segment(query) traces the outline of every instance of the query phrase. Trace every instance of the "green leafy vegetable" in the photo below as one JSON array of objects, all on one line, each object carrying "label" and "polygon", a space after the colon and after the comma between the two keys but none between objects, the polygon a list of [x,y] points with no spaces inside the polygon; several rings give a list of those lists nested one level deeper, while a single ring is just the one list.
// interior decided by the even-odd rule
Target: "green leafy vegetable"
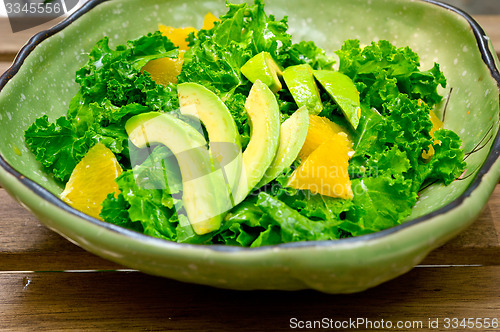
[{"label": "green leafy vegetable", "polygon": [[[280,65],[285,66],[307,63],[316,69],[330,69],[333,63],[332,58],[326,56],[325,51],[319,48],[312,42],[301,42],[297,44],[292,44],[291,37],[287,32],[288,27],[287,16],[278,22],[274,16],[265,14],[263,0],[256,0],[254,5],[227,3],[228,11],[225,15],[221,16],[221,22],[216,24],[211,30],[201,30],[197,34],[191,33],[189,39],[191,48],[186,52],[182,71],[178,77],[179,83],[186,82],[195,82],[203,85],[220,95],[230,109],[242,136],[243,148],[248,144],[250,131],[247,116],[243,106],[251,87],[250,82],[241,74],[240,69],[249,59],[261,52],[269,52]],[[291,114],[297,109],[295,104],[290,105],[293,100],[290,95],[285,107],[289,107],[287,114]]]},{"label": "green leafy vegetable", "polygon": [[123,166],[127,166],[129,157],[128,148],[128,137],[124,128],[125,121],[133,115],[153,110],[171,112],[178,109],[177,92],[175,86],[164,86],[156,84],[147,73],[141,73],[141,69],[148,61],[162,57],[177,57],[177,48],[167,38],[156,32],[116,47],[116,50],[110,49],[107,36],[100,40],[89,53],[89,62],[76,73],[76,82],[80,84],[80,89],[70,103],[67,116],[57,119],[54,124],[49,123],[48,118],[44,116],[37,120],[25,133],[26,144],[42,164],[48,173],[53,173],[55,178],[63,182],[68,180],[75,166],[95,143],[102,142],[116,154]]},{"label": "green leafy vegetable", "polygon": [[460,176],[464,172],[466,165],[464,161],[464,152],[461,146],[461,140],[457,134],[450,130],[441,129],[434,133],[435,142],[433,146],[435,153],[429,165],[429,170],[428,178],[435,180],[442,180],[445,185],[448,185]]},{"label": "green leafy vegetable", "polygon": [[[462,174],[466,166],[459,136],[450,130],[441,129],[430,134],[433,125],[429,117],[431,110],[442,98],[437,92],[439,86],[446,87],[446,80],[437,63],[428,71],[420,71],[419,56],[408,47],[398,48],[383,39],[361,49],[359,40],[347,40],[337,53],[340,61],[338,70],[352,79],[361,95],[361,118],[356,130],[349,129],[355,152],[348,164],[354,198],[349,200],[329,197],[287,187],[289,177],[298,165],[298,160],[269,184],[256,190],[228,212],[219,230],[200,236],[193,231],[182,205],[182,184],[179,166],[171,152],[164,146],[151,146],[141,149],[129,146],[124,124],[132,116],[151,111],[172,112],[188,123],[195,125],[177,113],[179,105],[176,84],[158,85],[142,67],[150,61],[162,57],[178,57],[178,48],[158,31],[111,49],[107,36],[98,41],[89,54],[88,63],[75,73],[80,89],[70,103],[67,115],[51,123],[46,115],[38,119],[25,131],[26,143],[44,169],[59,181],[66,182],[75,166],[94,144],[101,141],[116,154],[125,171],[116,180],[121,193],[107,195],[100,215],[105,221],[155,237],[183,243],[218,244],[252,247],[299,241],[332,240],[380,231],[404,222],[418,198],[418,192],[424,183],[439,181],[448,185]],[[292,42],[286,17],[280,20],[265,13],[263,0],[255,0],[254,5],[226,3],[228,11],[212,29],[190,34],[188,38],[190,48],[184,56],[184,63],[177,81],[199,83],[215,92],[226,104],[238,128],[243,150],[248,144],[252,131],[245,107],[245,102],[252,85],[239,70],[251,57],[267,51],[282,68],[307,63],[315,70],[332,70],[333,59],[311,41]],[[348,128],[348,124],[338,105],[321,90],[323,109],[320,115]],[[276,94],[282,122],[299,108],[286,86]],[[429,152],[431,146],[435,153],[430,160],[422,158],[423,152]]]},{"label": "green leafy vegetable", "polygon": [[43,166],[48,172],[52,172],[55,178],[62,181],[67,181],[76,165],[85,155],[93,144],[92,136],[87,133],[80,135],[77,134],[75,124],[64,117],[59,118],[55,123],[50,123],[48,117],[44,115],[33,123],[28,129],[25,134],[25,139],[26,143],[34,154],[37,160],[41,162]]},{"label": "green leafy vegetable", "polygon": [[355,222],[360,230],[353,231],[353,235],[360,235],[386,229],[401,223],[409,214],[417,199],[417,194],[411,190],[411,180],[407,180],[402,175],[390,176],[381,175],[376,177],[367,177],[354,180],[352,184],[353,192],[355,193],[352,207],[347,214],[347,219]]},{"label": "green leafy vegetable", "polygon": [[437,85],[446,86],[446,80],[437,63],[430,71],[423,72],[419,71],[419,56],[408,47],[397,48],[387,41],[382,40],[377,43],[373,42],[368,46],[361,48],[359,40],[347,40],[337,53],[340,59],[339,71],[350,77],[357,85],[364,103],[369,108],[381,109],[382,104],[396,97],[400,92],[408,95],[414,99],[421,99],[432,107],[443,98],[437,94]]}]

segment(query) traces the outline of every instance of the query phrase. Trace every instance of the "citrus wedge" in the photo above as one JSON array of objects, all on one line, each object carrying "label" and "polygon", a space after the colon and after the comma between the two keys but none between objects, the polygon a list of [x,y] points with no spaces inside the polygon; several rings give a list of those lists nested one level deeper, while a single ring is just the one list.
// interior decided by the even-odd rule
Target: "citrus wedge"
[{"label": "citrus wedge", "polygon": [[353,193],[351,187],[351,183],[348,172],[349,152],[350,150],[349,141],[339,134],[335,134],[323,143],[308,156],[292,174],[287,185],[289,187],[304,190],[308,190],[314,194],[318,194],[345,199],[349,199],[353,197]]},{"label": "citrus wedge", "polygon": [[118,194],[119,190],[118,186],[114,180],[121,174],[122,170],[113,152],[100,142],[88,151],[84,158],[79,162],[73,171],[68,182],[60,197],[64,201],[76,209],[95,218],[100,219],[99,215],[102,208],[101,204],[110,193]]},{"label": "citrus wedge", "polygon": [[206,30],[210,30],[211,29],[215,26],[215,22],[221,21],[216,17],[216,16],[209,12],[205,15],[204,20],[204,21],[202,29]]},{"label": "citrus wedge", "polygon": [[197,29],[192,27],[178,28],[167,26],[160,24],[159,26],[159,30],[162,34],[170,39],[174,45],[178,46],[180,50],[188,50],[189,48],[186,39],[191,32],[197,33]]},{"label": "citrus wedge", "polygon": [[309,115],[309,126],[307,136],[303,146],[298,156],[303,160],[304,160],[315,150],[324,142],[337,135],[338,133],[345,140],[345,144],[351,149],[352,147],[352,143],[349,137],[344,128],[337,124],[331,121],[327,118],[314,115]]},{"label": "citrus wedge", "polygon": [[[437,117],[435,113],[431,110],[429,114],[430,119],[433,125],[433,126],[429,132],[432,138],[434,138],[434,132],[438,130],[443,128],[443,122]],[[422,158],[426,160],[430,160],[435,153],[435,151],[433,147],[433,145],[429,145],[429,149],[428,152],[424,151],[422,153]],[[439,142],[434,142],[437,143]]]},{"label": "citrus wedge", "polygon": [[167,85],[170,83],[177,83],[177,76],[180,74],[184,60],[183,56],[185,51],[179,51],[179,55],[178,58],[170,58],[166,57],[153,60],[149,61],[141,70],[150,73],[152,79],[158,84]]}]

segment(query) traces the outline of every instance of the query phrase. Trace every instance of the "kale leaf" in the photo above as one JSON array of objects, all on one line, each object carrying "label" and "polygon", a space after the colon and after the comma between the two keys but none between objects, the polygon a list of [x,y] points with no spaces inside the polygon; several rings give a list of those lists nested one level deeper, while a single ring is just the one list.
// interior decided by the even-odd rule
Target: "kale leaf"
[{"label": "kale leaf", "polygon": [[156,84],[147,73],[142,73],[141,69],[148,61],[162,57],[177,57],[177,49],[168,38],[162,36],[159,31],[128,42],[127,45],[120,45],[114,50],[109,47],[109,39],[105,37],[96,43],[89,55],[88,63],[77,72],[75,81],[81,85],[78,92],[71,100],[67,114],[51,124],[47,116],[40,117],[25,132],[26,144],[48,173],[53,173],[56,179],[64,182],[68,180],[74,168],[92,146],[98,142],[102,142],[115,153],[123,166],[127,166],[129,153],[126,133],[124,127],[126,120],[134,115],[148,111],[172,112],[178,109],[177,92],[175,86],[165,86]]},{"label": "kale leaf", "polygon": [[446,87],[446,80],[437,63],[430,71],[420,72],[419,56],[408,47],[397,48],[386,40],[382,40],[377,43],[373,42],[367,46],[361,49],[359,40],[347,40],[341,48],[336,53],[340,59],[339,71],[347,75],[356,83],[363,103],[369,108],[373,107],[380,110],[385,102],[392,100],[400,93],[406,94],[413,99],[421,99],[431,107],[438,103],[442,98],[437,91],[438,86]]}]

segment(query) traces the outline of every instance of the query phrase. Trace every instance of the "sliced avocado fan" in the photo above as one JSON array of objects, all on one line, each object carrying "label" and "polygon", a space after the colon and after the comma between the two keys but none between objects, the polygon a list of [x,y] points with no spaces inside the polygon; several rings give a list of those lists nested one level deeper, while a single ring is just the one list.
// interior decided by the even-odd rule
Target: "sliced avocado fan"
[{"label": "sliced avocado fan", "polygon": [[270,53],[266,52],[261,52],[253,57],[244,64],[240,69],[241,73],[250,81],[254,83],[258,80],[265,84],[269,87],[271,91],[275,93],[282,89],[282,85],[280,78],[283,74],[282,69],[276,62],[272,57]]},{"label": "sliced avocado fan", "polygon": [[206,146],[206,140],[197,130],[185,122],[167,113],[151,112],[134,116],[127,121],[125,128],[132,143],[139,148],[144,148],[150,145],[158,143],[166,146],[172,151],[178,162],[182,178],[183,192],[182,201],[189,221],[196,234],[202,235],[219,229],[224,215],[232,207],[229,190],[225,182],[224,175],[220,169],[214,169],[211,156]]},{"label": "sliced avocado fan", "polygon": [[339,72],[328,70],[314,70],[314,75],[319,82],[330,96],[339,106],[353,129],[357,129],[361,115],[360,98],[358,90],[352,80],[347,76]]},{"label": "sliced avocado fan", "polygon": [[297,157],[306,139],[309,126],[309,112],[307,106],[303,106],[281,124],[279,146],[275,157],[272,163],[257,186],[257,188],[265,185],[276,178],[281,173],[286,169],[290,167]]},{"label": "sliced avocado fan", "polygon": [[306,64],[287,67],[283,73],[283,77],[287,87],[298,107],[307,106],[310,114],[315,115],[319,114],[323,108],[320,93],[313,74],[313,70],[310,65]]},{"label": "sliced avocado fan", "polygon": [[243,169],[238,189],[233,195],[235,204],[237,204],[244,200],[249,193],[257,186],[274,160],[278,148],[280,135],[280,118],[279,107],[275,96],[268,86],[259,80],[256,80],[251,89],[245,104],[245,108],[249,116],[251,128],[251,136],[250,141],[243,154]]},{"label": "sliced avocado fan", "polygon": [[239,133],[235,122],[226,106],[217,95],[200,84],[194,83],[182,83],[177,86],[181,113],[187,115],[197,118],[203,123],[208,134],[209,139],[210,151],[224,172],[231,191],[234,191],[239,181],[242,165],[242,152]]}]

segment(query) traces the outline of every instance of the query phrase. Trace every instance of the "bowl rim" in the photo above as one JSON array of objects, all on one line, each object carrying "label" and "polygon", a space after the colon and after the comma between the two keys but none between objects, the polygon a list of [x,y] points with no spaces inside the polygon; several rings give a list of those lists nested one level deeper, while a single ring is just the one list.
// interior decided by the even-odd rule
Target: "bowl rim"
[{"label": "bowl rim", "polygon": [[[321,247],[334,247],[354,243],[371,241],[383,238],[434,218],[445,214],[464,203],[481,183],[484,176],[489,172],[500,157],[500,129],[493,142],[487,158],[477,173],[473,181],[462,195],[446,205],[432,212],[390,228],[377,232],[359,236],[334,240],[292,242],[253,248],[232,246],[216,244],[212,245],[204,245],[179,243],[149,236],[144,234],[93,218],[75,209],[64,202],[58,197],[34,181],[26,177],[7,162],[0,152],[0,170],[5,172],[17,179],[19,183],[42,199],[67,213],[108,230],[139,241],[162,247],[208,249],[219,252],[251,252],[267,250]],[[110,0],[90,0],[63,21],[51,28],[35,34],[18,53],[12,65],[0,77],[0,92],[19,70],[24,61],[35,48],[39,44],[48,38],[57,33],[97,6]],[[495,59],[489,46],[489,39],[480,25],[466,12],[452,5],[443,3],[437,0],[417,0],[417,2],[427,3],[455,13],[465,19],[470,26],[477,42],[483,61],[489,69],[492,77],[496,82],[500,92],[500,72],[496,66]]]}]

